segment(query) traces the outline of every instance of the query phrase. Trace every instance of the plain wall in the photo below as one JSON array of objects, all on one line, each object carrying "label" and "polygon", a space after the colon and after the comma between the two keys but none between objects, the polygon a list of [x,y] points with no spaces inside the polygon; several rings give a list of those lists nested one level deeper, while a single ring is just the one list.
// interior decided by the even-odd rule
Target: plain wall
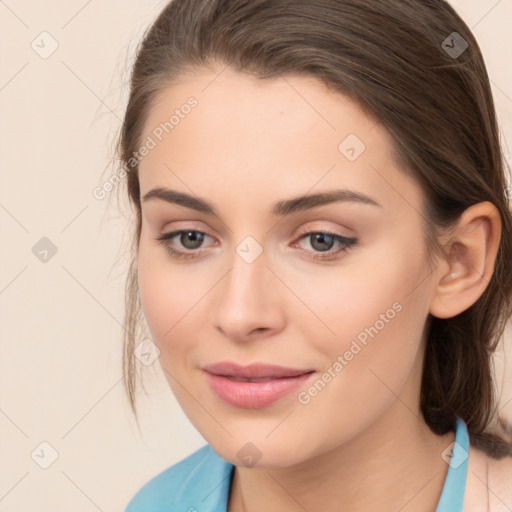
[{"label": "plain wall", "polygon": [[[116,201],[96,200],[91,191],[105,180],[127,95],[127,72],[141,34],[167,2],[143,0],[112,0],[108,1],[64,0],[43,1],[11,0],[0,3],[2,61],[0,68],[0,141],[2,177],[0,218],[2,239],[2,264],[0,270],[1,339],[0,368],[0,512],[52,511],[103,512],[122,511],[134,492],[151,477],[206,443],[181,411],[156,364],[147,374],[149,397],[139,400],[142,436],[136,428],[121,382],[121,325],[123,313],[127,221],[116,209]],[[451,2],[473,30],[487,61],[507,156],[512,138],[512,68],[510,64],[512,0],[455,0]],[[508,380],[499,403],[504,414],[512,420],[512,366],[504,367],[504,353],[497,353],[498,381]],[[47,261],[43,261],[33,253],[48,250]],[[58,457],[46,470],[40,466],[51,462],[52,452]],[[511,360],[510,331],[505,347]],[[58,47],[52,55],[43,59],[56,43]]]}]

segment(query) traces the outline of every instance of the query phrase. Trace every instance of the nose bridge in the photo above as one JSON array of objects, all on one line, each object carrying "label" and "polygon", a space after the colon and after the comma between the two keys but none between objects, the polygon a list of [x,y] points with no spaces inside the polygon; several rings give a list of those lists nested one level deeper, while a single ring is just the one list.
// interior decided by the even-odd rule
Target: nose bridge
[{"label": "nose bridge", "polygon": [[268,253],[256,239],[251,236],[246,236],[234,249],[230,262],[230,271],[226,277],[215,306],[215,323],[227,334],[241,338],[253,330],[271,326],[278,317],[278,307],[277,309],[275,278],[267,266],[269,264]]},{"label": "nose bridge", "polygon": [[259,242],[253,236],[246,236],[234,249],[231,261],[231,271],[227,280],[227,288],[225,292],[226,297],[235,299],[239,303],[248,305],[255,304],[258,299],[263,299],[260,295],[265,287],[261,285],[268,280],[267,274],[271,274],[267,266],[268,262],[267,253]]}]

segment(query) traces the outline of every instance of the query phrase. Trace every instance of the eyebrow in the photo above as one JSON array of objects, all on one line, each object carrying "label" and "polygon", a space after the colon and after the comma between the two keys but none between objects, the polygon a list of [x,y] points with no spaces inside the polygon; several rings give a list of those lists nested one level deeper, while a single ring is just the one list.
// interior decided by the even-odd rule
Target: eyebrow
[{"label": "eyebrow", "polygon": [[[354,202],[383,208],[376,200],[366,195],[356,191],[340,189],[336,189],[330,191],[302,196],[280,201],[274,204],[271,212],[273,216],[279,216],[281,217],[326,205],[339,202]],[[146,193],[143,198],[144,202],[157,199],[168,203],[175,204],[207,214],[211,215],[218,216],[214,207],[203,199],[167,188],[157,187]]]}]

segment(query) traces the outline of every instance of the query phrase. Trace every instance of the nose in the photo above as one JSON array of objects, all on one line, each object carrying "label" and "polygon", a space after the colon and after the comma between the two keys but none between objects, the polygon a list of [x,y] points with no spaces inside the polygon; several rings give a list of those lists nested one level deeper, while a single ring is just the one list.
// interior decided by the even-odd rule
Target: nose
[{"label": "nose", "polygon": [[234,251],[230,270],[216,289],[213,312],[213,323],[226,337],[238,342],[248,341],[256,338],[271,336],[282,329],[285,323],[283,290],[284,286],[269,266],[269,260],[265,251],[255,257],[253,261],[242,251],[238,252]]}]

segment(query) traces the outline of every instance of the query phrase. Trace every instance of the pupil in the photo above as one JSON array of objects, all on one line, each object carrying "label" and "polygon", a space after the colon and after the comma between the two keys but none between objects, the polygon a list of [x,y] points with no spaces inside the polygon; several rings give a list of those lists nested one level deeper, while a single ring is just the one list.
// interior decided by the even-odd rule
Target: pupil
[{"label": "pupil", "polygon": [[[192,249],[196,248],[201,245],[201,243],[204,237],[204,235],[200,233],[192,231],[185,233],[182,234],[182,239],[181,241],[185,247]],[[192,243],[192,247],[187,246],[187,243],[184,243],[183,237],[185,237],[185,242],[187,242],[191,241]],[[195,246],[194,242],[197,242]]]},{"label": "pupil", "polygon": [[[321,245],[320,248],[320,250],[329,250],[332,246],[333,237],[329,235],[320,234],[316,234],[315,236],[314,234],[314,241],[316,242],[317,240],[321,242],[325,242],[326,238],[329,242],[329,238],[331,242],[330,245],[328,242],[328,244],[330,247],[326,249],[324,244],[323,249]],[[313,243],[312,245],[314,246],[315,244]]]}]

